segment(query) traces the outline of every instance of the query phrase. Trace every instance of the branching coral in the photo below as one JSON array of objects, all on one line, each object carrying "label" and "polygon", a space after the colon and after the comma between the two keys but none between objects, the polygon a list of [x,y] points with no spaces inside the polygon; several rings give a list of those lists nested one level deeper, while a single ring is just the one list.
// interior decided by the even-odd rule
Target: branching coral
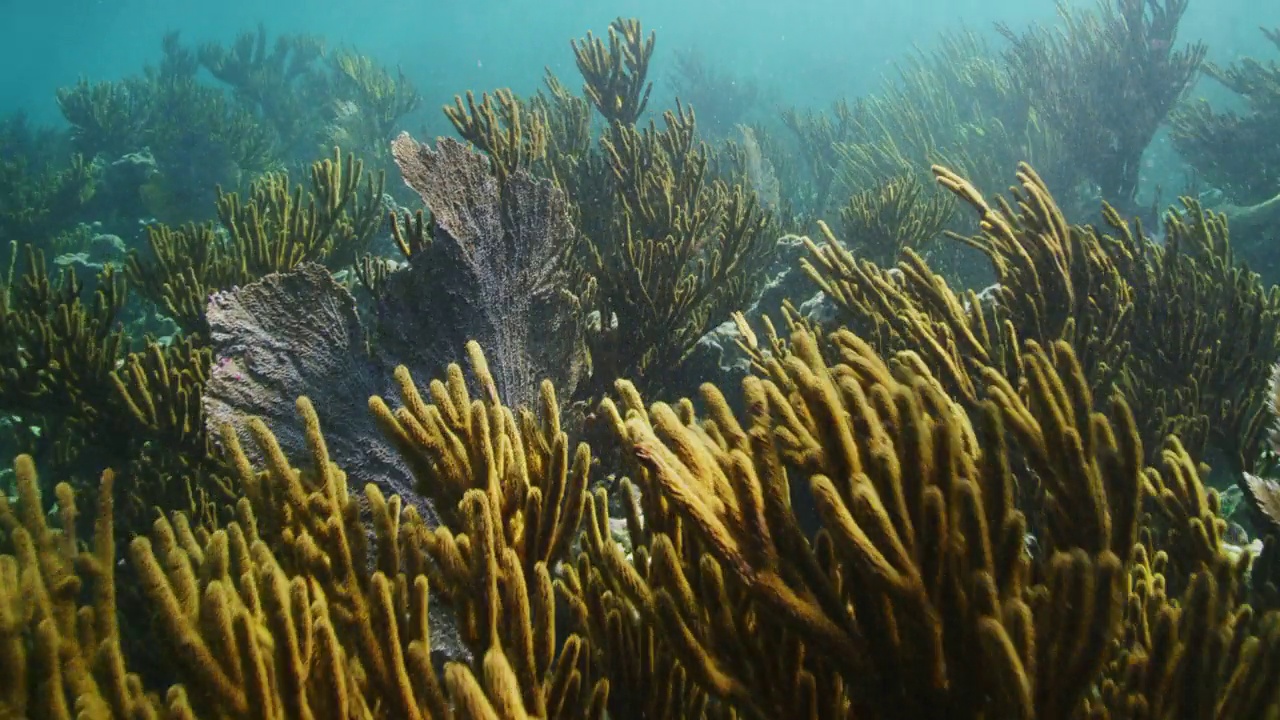
[{"label": "branching coral", "polygon": [[[481,396],[473,399],[460,366],[450,365],[445,379],[430,382],[428,404],[404,365],[395,370],[402,407],[393,411],[382,397],[371,397],[368,407],[386,434],[415,465],[420,490],[444,510],[445,525],[457,528],[472,493],[482,493],[501,524],[494,528],[494,540],[500,549],[512,548],[528,576],[533,574],[540,563],[552,567],[566,557],[584,511],[591,452],[583,443],[571,455],[568,436],[561,424],[560,402],[550,381],[541,383],[537,410],[523,407],[512,409],[501,403],[494,377],[477,343],[469,343],[466,351]],[[465,577],[453,578],[445,587],[466,586]],[[438,532],[434,542],[447,542],[447,538]],[[446,565],[443,573],[457,569]]]},{"label": "branching coral", "polygon": [[[770,217],[730,164],[717,165],[685,105],[642,127],[652,46],[636,22],[618,20],[607,43],[590,38],[573,46],[588,89],[583,100],[549,77],[547,91],[527,103],[506,92],[457,103],[449,118],[488,158],[448,140],[431,149],[403,135],[391,152],[433,216],[392,217],[407,268],[376,262],[364,247],[383,220],[380,182],[363,183],[338,162],[316,165],[311,197],[272,174],[241,196],[219,193],[220,233],[211,226],[154,230],[151,264],[135,256],[129,273],[192,334],[127,356],[111,322],[118,282],[108,271],[89,310],[73,275],[60,289],[31,253],[22,283],[6,282],[0,329],[25,332],[0,365],[0,398],[38,401],[52,378],[59,393],[109,392],[75,402],[76,411],[124,434],[125,462],[104,476],[92,539],[84,546],[72,486],[55,489],[62,528],[49,526],[30,457],[18,460],[19,502],[0,497],[0,714],[211,717],[702,718],[1263,718],[1280,699],[1268,677],[1280,664],[1280,619],[1244,604],[1249,557],[1228,552],[1218,499],[1202,480],[1200,430],[1212,423],[1239,440],[1242,457],[1260,429],[1256,394],[1234,391],[1234,377],[1253,378],[1277,344],[1277,297],[1233,264],[1222,218],[1192,204],[1168,219],[1163,249],[1104,209],[1110,233],[1070,225],[1041,178],[1023,165],[1011,200],[990,203],[956,172],[933,168],[944,189],[979,212],[980,233],[958,240],[986,255],[999,282],[988,293],[957,295],[913,249],[893,271],[854,257],[828,230],[805,267],[853,326],[820,336],[792,313],[785,342],[769,323],[766,349],[737,317],[754,374],[744,381],[740,413],[714,385],[702,386],[702,401],[645,406],[640,393],[680,389],[682,364],[707,328],[741,305],[768,253]],[[623,519],[609,518],[607,492],[586,492],[599,458],[570,440],[567,400],[596,395],[625,374],[597,416],[621,444]],[[848,221],[933,236],[949,219],[907,181],[852,204]],[[128,646],[143,634],[116,577],[131,577],[172,666],[146,669]],[[267,56],[262,33],[218,66],[250,87],[257,64],[287,79],[288,52]],[[112,501],[122,479],[135,499],[162,505],[118,565],[114,525],[139,503]],[[351,294],[317,261],[358,269],[378,317],[371,345]],[[900,148],[847,145],[846,166],[911,168]],[[591,383],[581,384],[584,307],[597,310]],[[189,491],[184,501],[150,496],[147,471]],[[379,462],[399,463],[400,485],[363,482]],[[987,66],[955,68],[953,77],[995,84],[1000,76]],[[65,352],[92,372],[85,384],[46,347]],[[594,148],[590,106],[609,122]],[[354,59],[344,71],[387,89]],[[465,352],[473,373],[445,363]]]},{"label": "branching coral", "polygon": [[[602,507],[593,501],[586,573],[628,608],[617,622],[655,628],[661,640],[656,651],[674,655],[697,684],[748,717],[772,717],[1074,717],[1089,708],[1121,718],[1138,701],[1161,709],[1160,717],[1210,717],[1228,707],[1258,718],[1276,695],[1263,678],[1271,663],[1269,652],[1223,653],[1227,666],[1164,655],[1126,609],[1154,609],[1165,636],[1189,654],[1217,647],[1213,633],[1234,633],[1239,642],[1260,648],[1271,637],[1270,618],[1260,628],[1235,594],[1223,589],[1214,612],[1197,616],[1215,586],[1238,581],[1238,566],[1220,563],[1219,525],[1204,502],[1210,523],[1201,554],[1182,567],[1194,577],[1185,607],[1192,628],[1174,629],[1179,603],[1151,592],[1165,560],[1151,570],[1143,543],[1161,541],[1168,535],[1139,525],[1144,490],[1157,496],[1180,534],[1205,527],[1191,499],[1207,496],[1196,476],[1143,468],[1141,444],[1128,406],[1117,398],[1106,414],[1095,410],[1079,364],[1066,343],[1026,348],[1027,384],[1020,393],[989,368],[991,394],[975,412],[959,407],[910,351],[886,361],[855,336],[842,330],[827,341],[836,364],[823,360],[816,338],[803,332],[792,337],[789,356],[767,361],[767,377],[744,382],[746,417],[737,420],[717,389],[704,385],[705,420],[696,418],[691,404],[644,406],[632,388],[620,384],[621,408],[607,401],[604,411],[633,455],[643,497],[626,515],[637,562],[632,568],[600,522]],[[1107,703],[1094,701],[1102,671],[1112,665],[1146,671],[1150,684],[1103,682]],[[1164,696],[1160,683],[1177,672],[1184,683],[1207,682],[1201,695]],[[813,502],[822,528],[812,539],[803,531],[800,509]],[[1186,466],[1185,453],[1172,446],[1168,466]],[[1130,585],[1129,574],[1145,569],[1147,582]],[[1028,551],[1028,528],[1038,533],[1038,549]]]},{"label": "branching coral", "polygon": [[[718,174],[726,178],[740,177],[755,191],[762,206],[773,213],[786,214],[792,225],[799,223],[792,215],[792,209],[785,201],[773,157],[777,153],[767,153],[767,150],[777,150],[775,145],[762,129],[740,124],[737,128],[739,139],[725,141],[717,158]],[[781,219],[779,225],[789,227]]]},{"label": "branching coral", "polygon": [[[795,135],[796,149],[807,167],[792,184],[789,199],[800,215],[831,221],[850,194],[874,193],[878,187],[905,177],[927,183],[929,167],[937,162],[959,170],[976,186],[988,192],[1003,189],[1003,179],[1018,162],[1032,162],[1058,188],[1073,188],[1079,177],[1067,160],[1064,146],[1010,79],[1007,65],[979,32],[961,31],[944,33],[934,50],[916,52],[895,66],[893,75],[873,94],[850,101],[837,101],[828,113],[790,111],[782,118]],[[960,262],[955,269],[962,275],[969,274]]]},{"label": "branching coral", "polygon": [[1210,423],[1222,430],[1211,438],[1231,462],[1247,466],[1256,453],[1262,399],[1259,382],[1278,353],[1276,297],[1265,290],[1256,276],[1235,265],[1227,240],[1225,220],[1188,201],[1186,219],[1171,213],[1166,222],[1167,245],[1162,247],[1125,223],[1113,209],[1104,205],[1104,218],[1114,234],[1069,224],[1038,175],[1023,165],[1012,203],[989,204],[971,184],[945,168],[934,168],[940,182],[981,214],[981,234],[961,240],[982,251],[990,260],[998,283],[983,295],[954,293],[919,255],[907,250],[897,270],[889,271],[853,257],[826,229],[826,245],[810,244],[812,258],[804,261],[805,269],[845,312],[844,319],[887,352],[914,348],[950,391],[976,405],[984,380],[974,369],[990,364],[1010,378],[1022,378],[1025,370],[1015,349],[1028,338],[1047,346],[1060,339],[1070,343],[1082,363],[1089,386],[1102,393],[1118,382],[1136,413],[1146,446],[1156,448],[1168,432],[1179,432],[1196,459],[1204,456]]},{"label": "branching coral", "polygon": [[140,294],[152,301],[187,332],[196,332],[205,328],[205,305],[210,294],[219,288],[233,285],[238,276],[237,269],[228,255],[224,239],[212,225],[189,225],[176,229],[161,224],[147,227],[150,255],[145,260],[135,251],[128,259],[127,272]]},{"label": "branching coral", "polygon": [[[1274,140],[1274,129],[1280,114],[1280,66],[1273,61],[1265,63],[1252,59],[1246,59],[1226,67],[1206,63],[1205,72],[1242,99],[1248,108],[1242,113],[1215,110],[1205,101],[1185,105],[1173,114],[1171,137],[1180,154],[1191,164],[1205,183],[1220,188],[1238,205],[1247,206],[1275,197],[1280,191],[1280,155]],[[1266,37],[1280,51],[1280,30],[1264,30]]]},{"label": "branching coral", "polygon": [[107,448],[91,440],[102,435],[113,419],[108,409],[115,394],[110,377],[127,346],[127,338],[116,323],[126,297],[122,279],[108,268],[89,286],[71,269],[50,274],[41,250],[10,244],[9,272],[0,285],[0,407],[22,418],[30,433],[28,448],[57,459],[59,470],[68,473],[86,448],[102,452]]},{"label": "branching coral", "polygon": [[[18,496],[16,508],[0,495],[0,527],[4,528],[6,554],[0,555],[0,640],[5,672],[0,675],[0,713],[16,717],[70,718],[72,707],[102,717],[129,715],[139,691],[136,676],[128,676],[122,659],[116,600],[114,531],[111,500],[115,477],[109,471],[103,475],[98,495],[97,524],[90,549],[83,550],[77,545],[75,492],[65,482],[56,488],[62,526],[56,529],[47,526],[33,462],[29,456],[20,456],[15,462]],[[79,598],[86,579],[92,583],[91,605],[81,607]]]},{"label": "branching coral", "polygon": [[[1001,199],[995,208],[988,204],[970,183],[942,167],[933,168],[940,183],[979,213],[981,234],[970,238],[952,236],[981,250],[992,263],[996,279],[997,317],[988,320],[990,325],[1010,323],[1018,338],[1031,339],[1046,345],[1063,338],[1074,347],[1094,391],[1105,390],[1125,361],[1129,351],[1126,334],[1131,292],[1119,270],[1125,256],[1117,241],[1090,228],[1070,225],[1041,178],[1025,163],[1019,167],[1018,186],[1012,189],[1012,202]],[[1107,216],[1119,226],[1119,217],[1113,213]]]},{"label": "branching coral", "polygon": [[76,85],[58,89],[57,102],[64,117],[72,127],[73,143],[80,152],[92,157],[100,153],[115,157],[138,148],[145,130],[143,124],[147,118],[147,86],[139,83],[91,82],[82,78]]},{"label": "branching coral", "polygon": [[363,162],[348,154],[344,162],[340,149],[334,148],[332,158],[314,162],[310,169],[310,192],[305,195],[301,185],[291,186],[288,174],[270,174],[254,182],[243,200],[237,193],[218,193],[217,207],[219,220],[228,233],[248,277],[255,278],[294,267],[304,262],[323,262],[336,269],[351,265],[366,251],[385,218],[382,197],[386,177],[381,171],[365,176]]},{"label": "branching coral", "polygon": [[1155,133],[1195,80],[1208,47],[1200,42],[1176,48],[1178,26],[1187,7],[1187,0],[1099,0],[1096,12],[1073,10],[1060,3],[1061,31],[1038,27],[1019,35],[1004,26],[1000,29],[1013,45],[1006,53],[1013,83],[1072,151],[1071,158],[1099,189],[1103,199],[1128,210],[1137,193],[1142,155]]},{"label": "branching coral", "polygon": [[420,107],[423,98],[406,75],[398,70],[393,73],[371,57],[347,48],[327,56],[321,38],[305,35],[280,35],[272,42],[262,25],[255,32],[241,33],[229,47],[211,43],[199,47],[198,61],[231,90],[231,94],[275,137],[289,164],[312,157],[317,149],[339,145],[352,150],[379,168],[389,159],[387,144],[398,130],[397,122]]},{"label": "branching coral", "polygon": [[[655,39],[643,35],[638,21],[619,19],[611,25],[608,43],[591,35],[574,44],[587,98],[576,97],[549,73],[544,91],[525,103],[503,90],[492,96],[459,98],[444,110],[461,136],[489,154],[492,171],[500,177],[522,170],[552,179],[568,196],[571,218],[580,236],[567,258],[565,287],[580,298],[597,326],[586,334],[592,366],[592,380],[578,388],[577,396],[598,397],[615,377],[631,377],[651,388],[679,383],[679,372],[700,338],[748,301],[768,258],[770,217],[745,177],[717,177],[711,149],[698,136],[693,112],[682,105],[643,127],[636,124],[649,98],[648,70]],[[609,123],[596,143],[592,135],[591,107]]]},{"label": "branching coral", "polygon": [[648,67],[655,44],[655,36],[652,32],[645,39],[638,19],[618,18],[611,23],[608,32],[608,44],[588,33],[584,40],[572,42],[578,68],[585,80],[584,92],[597,110],[610,124],[633,125],[638,122],[647,105],[652,86],[647,80]]},{"label": "branching coral", "polygon": [[[642,495],[626,495],[630,561],[613,533],[604,492],[585,496],[592,453],[582,445],[572,455],[552,386],[542,384],[538,414],[505,406],[478,346],[469,345],[475,393],[458,365],[422,393],[406,369],[397,370],[401,408],[374,397],[371,411],[415,469],[419,490],[443,507],[441,527],[429,528],[415,509],[371,486],[358,498],[331,458],[311,401],[298,400],[308,455],[297,469],[261,420],[248,424],[264,470],[258,470],[228,427],[223,436],[244,492],[233,522],[220,529],[193,528],[183,513],[157,519],[149,536],[132,539],[128,566],[115,564],[110,472],[105,477],[91,550],[81,550],[74,536],[75,496],[65,484],[57,492],[64,530],[47,525],[30,458],[18,459],[18,506],[0,496],[0,520],[13,550],[0,558],[0,647],[11,671],[0,677],[4,708],[58,718],[71,709],[157,714],[161,703],[122,652],[116,577],[131,571],[176,659],[164,705],[182,716],[552,718],[649,717],[938,717],[1126,717],[1146,706],[1163,718],[1257,717],[1278,699],[1266,673],[1274,664],[1275,616],[1255,617],[1237,593],[1245,564],[1226,559],[1215,504],[1179,444],[1169,444],[1161,469],[1145,467],[1134,419],[1121,398],[1099,412],[1069,344],[1026,345],[1022,389],[987,367],[988,396],[976,411],[964,408],[909,351],[887,360],[847,330],[827,339],[828,362],[814,336],[798,329],[785,349],[744,383],[746,415],[739,421],[718,389],[704,386],[705,420],[688,403],[648,407],[628,382],[601,409],[629,453]],[[563,563],[583,517],[588,529],[576,567]],[[810,499],[822,529],[813,536],[799,513]],[[1164,593],[1170,582],[1187,588],[1181,602]],[[1198,691],[1164,692],[1171,681]],[[454,659],[439,672],[434,653]]]},{"label": "branching coral", "polygon": [[120,417],[115,428],[115,443],[126,436],[135,448],[125,473],[130,489],[116,500],[126,522],[152,516],[155,508],[179,508],[188,513],[193,521],[215,525],[242,492],[224,459],[214,448],[207,433],[203,396],[212,368],[212,352],[192,338],[181,338],[165,346],[150,341],[144,350],[129,354],[110,375],[116,394],[110,407]]},{"label": "branching coral", "polygon": [[334,157],[312,164],[310,190],[304,194],[302,185],[292,186],[288,174],[270,174],[253,183],[247,197],[218,191],[217,209],[222,231],[211,225],[189,225],[177,230],[162,224],[148,227],[149,254],[132,253],[127,264],[128,275],[142,294],[166,312],[188,333],[206,333],[205,306],[211,293],[254,281],[271,273],[288,270],[308,262],[322,262],[336,269],[355,264],[368,248],[385,219],[382,197],[385,181],[382,173],[365,177],[362,162],[348,155],[345,160],[335,147]]},{"label": "branching coral", "polygon": [[1177,432],[1195,456],[1201,457],[1207,443],[1217,447],[1233,471],[1252,468],[1264,439],[1267,380],[1273,363],[1280,359],[1280,290],[1266,287],[1256,274],[1237,264],[1230,242],[1226,216],[1204,209],[1197,201],[1184,197],[1181,213],[1170,211],[1164,219],[1164,245],[1136,236],[1125,238],[1137,263],[1122,270],[1125,279],[1134,288],[1133,353],[1125,371],[1126,394],[1143,415],[1144,438]]},{"label": "branching coral", "polygon": [[920,182],[912,175],[905,175],[880,183],[875,187],[854,194],[840,213],[844,239],[852,245],[852,251],[858,258],[865,258],[881,266],[889,266],[895,263],[903,247],[923,252],[926,244],[938,237],[949,224],[956,210],[951,198],[931,194],[934,189]]},{"label": "branching coral", "polygon": [[[610,195],[607,186],[598,180],[607,175],[607,169],[598,153],[592,153],[594,143],[592,106],[588,100],[575,94],[563,85],[555,75],[548,70],[544,79],[544,87],[527,101],[528,119],[540,126],[545,126],[544,133],[546,147],[540,161],[532,169],[536,174],[549,177],[574,200],[575,225],[581,222],[578,205],[586,201],[577,199],[595,196],[606,198]],[[582,171],[588,163],[598,171],[593,175]]]},{"label": "branching coral", "polygon": [[473,93],[468,92],[465,106],[461,97],[455,96],[454,106],[445,106],[445,113],[461,137],[489,155],[495,174],[501,179],[519,169],[529,169],[535,162],[546,157],[547,134],[545,117],[539,111],[525,109],[510,90],[498,90],[492,98],[485,92],[478,104]]},{"label": "branching coral", "polygon": [[696,344],[717,320],[742,306],[753,290],[772,243],[767,233],[769,218],[753,192],[708,176],[709,149],[696,138],[692,110],[665,113],[662,130],[651,124],[646,130],[615,124],[600,141],[610,167],[621,212],[609,235],[593,237],[587,270],[599,283],[602,332],[592,338],[592,360],[598,376],[596,392],[608,378],[637,377],[653,388],[677,384],[677,372]]},{"label": "branching coral", "polygon": [[[20,495],[16,508],[0,496],[0,523],[14,550],[0,558],[0,639],[6,670],[0,677],[0,710],[43,717],[69,717],[70,708],[122,717],[170,712],[182,717],[482,718],[505,717],[601,718],[608,693],[608,681],[593,678],[589,651],[577,636],[557,642],[551,566],[567,547],[562,543],[537,545],[538,535],[520,532],[524,518],[551,538],[572,536],[579,516],[564,509],[582,506],[587,458],[579,451],[571,484],[566,482],[566,438],[558,430],[554,401],[541,427],[496,404],[463,410],[475,417],[509,422],[437,457],[456,463],[485,452],[508,472],[473,475],[490,481],[463,495],[454,528],[428,529],[414,510],[370,487],[363,497],[373,524],[366,529],[342,472],[329,462],[317,419],[305,398],[298,403],[312,448],[308,472],[296,471],[260,422],[254,432],[268,459],[266,472],[254,471],[232,435],[227,436],[247,494],[237,505],[237,521],[217,530],[192,529],[182,513],[156,520],[151,534],[131,540],[128,570],[136,574],[159,627],[179,659],[169,670],[178,680],[163,697],[148,691],[121,652],[110,472],[103,477],[92,550],[80,550],[74,533],[75,497],[65,484],[58,489],[62,529],[47,526],[30,458],[17,460]],[[461,645],[443,633],[435,600],[447,596],[461,619]],[[535,506],[544,497],[546,515],[524,515],[520,498]],[[439,672],[432,664],[436,651],[458,660]],[[92,604],[80,607],[79,590],[92,588]]]},{"label": "branching coral", "polygon": [[1070,340],[1084,366],[1092,388],[1104,389],[1128,355],[1124,332],[1130,291],[1105,247],[1110,241],[1091,231],[1069,226],[1039,177],[1028,166],[1022,166],[1013,204],[1003,202],[993,209],[975,188],[946,169],[934,168],[942,184],[981,213],[983,231],[978,237],[961,239],[982,251],[991,261],[997,280],[988,301],[971,292],[958,295],[914,250],[906,249],[897,273],[857,259],[822,225],[827,242],[821,248],[810,242],[811,258],[801,263],[824,292],[849,312],[847,320],[888,352],[911,349],[919,353],[948,390],[976,405],[982,380],[977,368],[992,365],[1011,378],[1021,378],[1020,343],[1029,338],[1047,346],[1060,339]]},{"label": "branching coral", "polygon": [[1201,43],[1175,48],[1177,26],[1187,3],[1182,0],[1151,2],[1144,0],[1104,0],[1094,12],[1062,9],[1059,27],[1038,27],[1021,34],[999,27],[1011,46],[1001,52],[974,32],[953,32],[942,37],[937,50],[910,56],[881,91],[854,102],[839,102],[829,117],[792,113],[785,119],[799,137],[801,151],[809,161],[816,198],[799,200],[811,216],[830,217],[830,201],[909,173],[922,179],[931,163],[958,169],[985,193],[1001,190],[1001,178],[1020,162],[1033,163],[1075,211],[1074,197],[1086,180],[1091,186],[1084,194],[1089,210],[1096,206],[1095,185],[1103,198],[1129,210],[1137,190],[1141,156],[1161,123],[1193,81],[1206,49]]}]

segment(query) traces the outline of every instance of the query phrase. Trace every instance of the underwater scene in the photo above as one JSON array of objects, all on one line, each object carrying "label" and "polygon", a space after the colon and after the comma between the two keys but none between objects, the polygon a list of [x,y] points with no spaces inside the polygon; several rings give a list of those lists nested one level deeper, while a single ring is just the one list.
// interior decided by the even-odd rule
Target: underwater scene
[{"label": "underwater scene", "polygon": [[193,4],[151,0],[0,1],[0,718],[230,720],[1280,720],[1280,3],[1199,0],[597,1],[224,0]]}]

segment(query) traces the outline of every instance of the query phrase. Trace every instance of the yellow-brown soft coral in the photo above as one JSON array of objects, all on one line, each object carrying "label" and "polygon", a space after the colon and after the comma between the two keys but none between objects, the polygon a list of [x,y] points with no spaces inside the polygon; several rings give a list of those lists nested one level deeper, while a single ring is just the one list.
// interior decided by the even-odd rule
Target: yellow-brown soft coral
[{"label": "yellow-brown soft coral", "polygon": [[[1186,558],[1179,571],[1192,578],[1187,613],[1196,612],[1206,584],[1237,582],[1240,566],[1223,560],[1213,506],[1197,475],[1175,473],[1189,462],[1179,445],[1169,446],[1166,470],[1147,469],[1135,423],[1123,399],[1097,411],[1080,363],[1064,341],[1045,347],[1029,342],[1021,360],[1025,378],[1017,387],[991,368],[982,371],[987,389],[976,410],[965,410],[911,351],[886,360],[853,334],[841,330],[825,342],[827,361],[812,334],[796,332],[784,358],[765,361],[765,375],[744,382],[745,417],[737,419],[718,390],[704,385],[705,418],[698,419],[691,404],[644,406],[632,387],[619,385],[620,406],[608,400],[603,409],[633,455],[643,497],[627,514],[635,565],[623,560],[624,549],[604,531],[601,498],[591,503],[584,603],[626,600],[614,623],[654,629],[658,654],[673,656],[701,689],[745,716],[1071,718],[1091,707],[1105,667],[1137,653],[1126,608],[1142,601],[1130,574],[1170,533],[1202,532],[1201,551]],[[1235,673],[1240,679],[1207,692],[1196,707],[1260,709],[1240,698],[1274,697],[1260,679],[1262,655],[1227,655],[1236,665],[1183,671]],[[1267,626],[1234,623],[1243,605],[1232,593],[1202,626],[1263,639]],[[1168,520],[1139,531],[1144,493],[1154,493]],[[1178,640],[1194,651],[1204,646],[1191,633]],[[816,508],[817,519],[805,519],[804,507]]]},{"label": "yellow-brown soft coral", "polygon": [[[532,531],[513,544],[503,530],[518,525],[506,513],[512,485],[463,492],[453,527],[427,528],[414,510],[370,487],[359,497],[348,490],[344,474],[330,462],[310,401],[297,402],[311,443],[306,470],[294,468],[261,422],[252,428],[267,460],[266,470],[254,470],[231,432],[225,438],[245,489],[235,521],[216,531],[192,526],[182,513],[157,519],[149,535],[130,541],[129,564],[165,643],[175,683],[162,698],[126,670],[116,618],[115,561],[110,472],[103,477],[93,550],[81,550],[74,533],[75,498],[67,485],[56,492],[63,519],[60,529],[47,525],[31,460],[17,461],[19,500],[15,507],[0,496],[0,526],[6,535],[0,560],[0,711],[44,717],[134,717],[383,718],[601,718],[609,684],[594,674],[581,637],[557,638],[551,551],[565,546],[553,538],[574,535],[578,516],[558,510],[582,505],[582,483],[566,484],[565,439],[554,416],[533,438],[534,425],[518,425],[507,408],[468,403],[460,406],[508,422],[487,446],[479,434],[457,449],[473,459],[497,449],[491,469],[512,468],[512,440],[526,453],[524,467],[536,488],[554,490],[543,478],[561,478],[561,491],[527,527],[546,528],[551,542],[536,545]],[[439,639],[440,616],[431,603],[444,595],[469,617],[461,648]],[[444,648],[456,659],[441,671],[433,664],[432,651]],[[539,493],[526,488],[527,509]],[[480,476],[512,480],[509,473]],[[440,412],[432,405],[414,409]]]},{"label": "yellow-brown soft coral", "polygon": [[971,183],[945,167],[933,168],[939,182],[978,213],[981,230],[974,236],[951,235],[989,258],[997,282],[981,294],[956,292],[916,251],[904,250],[896,268],[888,269],[856,257],[822,224],[823,243],[809,242],[810,256],[801,262],[806,272],[840,309],[839,319],[883,352],[915,350],[949,390],[973,407],[984,384],[979,368],[990,366],[1017,383],[1025,374],[1019,348],[1030,339],[1047,346],[1061,339],[1072,346],[1091,389],[1102,393],[1119,384],[1133,409],[1146,447],[1155,450],[1167,434],[1178,433],[1194,458],[1200,459],[1212,441],[1234,466],[1250,468],[1259,445],[1264,399],[1260,391],[1280,340],[1280,295],[1266,290],[1256,275],[1237,265],[1229,243],[1225,217],[1185,198],[1180,212],[1167,212],[1164,245],[1145,235],[1140,224],[1129,224],[1108,204],[1102,208],[1108,232],[1069,223],[1038,173],[1022,164],[1011,198],[988,201]]},{"label": "yellow-brown soft coral", "polygon": [[131,254],[127,267],[129,277],[143,295],[168,314],[188,333],[208,334],[204,311],[211,293],[251,282],[271,273],[289,270],[307,262],[322,262],[334,270],[355,264],[367,251],[374,236],[386,218],[382,203],[385,173],[365,174],[362,162],[348,154],[345,159],[336,147],[332,158],[312,163],[309,191],[291,183],[288,173],[267,174],[252,183],[246,196],[219,191],[216,205],[221,231],[213,225],[189,225],[176,229],[160,224],[148,228],[149,254]]}]

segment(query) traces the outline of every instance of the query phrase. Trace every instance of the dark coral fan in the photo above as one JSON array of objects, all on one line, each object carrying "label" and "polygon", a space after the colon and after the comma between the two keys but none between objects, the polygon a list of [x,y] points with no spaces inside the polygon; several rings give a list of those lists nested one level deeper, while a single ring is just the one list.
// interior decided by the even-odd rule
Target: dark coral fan
[{"label": "dark coral fan", "polygon": [[575,235],[563,194],[551,184],[519,171],[498,181],[484,157],[453,141],[442,141],[435,152],[403,135],[394,149],[410,184],[421,192],[435,213],[434,241],[413,254],[409,267],[390,273],[378,287],[375,348],[371,350],[352,295],[317,264],[309,264],[212,297],[207,313],[216,364],[204,398],[212,431],[229,422],[243,436],[249,417],[262,417],[275,430],[282,447],[290,454],[306,452],[306,438],[290,410],[294,397],[310,396],[329,433],[330,452],[360,486],[370,481],[391,492],[411,497],[412,474],[378,431],[366,407],[371,395],[398,395],[392,370],[402,364],[418,377],[438,376],[463,355],[467,341],[477,340],[499,359],[491,365],[499,396],[511,406],[537,407],[539,383],[546,378],[571,389],[584,366],[579,305],[563,288],[563,244]]},{"label": "dark coral fan", "polygon": [[531,406],[536,401],[539,381],[550,377],[566,398],[571,395],[584,370],[581,312],[576,298],[567,292],[567,253],[576,237],[566,196],[550,182],[518,169],[500,180],[491,170],[489,159],[452,139],[439,139],[435,150],[403,133],[392,143],[392,152],[407,185],[417,191],[434,215],[434,243],[413,258],[411,270],[388,277],[380,315],[393,317],[394,322],[380,322],[379,344],[386,353],[409,366],[441,369],[459,357],[467,340],[477,340],[495,359],[492,368],[504,403]]},{"label": "dark coral fan", "polygon": [[333,459],[351,469],[359,485],[371,482],[397,493],[413,496],[411,473],[392,447],[382,440],[370,414],[363,410],[370,396],[383,393],[388,387],[388,369],[368,353],[364,329],[357,314],[354,298],[319,264],[304,264],[294,271],[272,274],[245,287],[212,295],[207,312],[216,359],[204,396],[206,419],[214,436],[223,425],[231,424],[249,449],[247,420],[259,416],[274,429],[281,446],[290,454],[306,452],[306,437],[293,409],[293,399],[301,395],[312,397],[318,415],[329,430],[329,448]]}]

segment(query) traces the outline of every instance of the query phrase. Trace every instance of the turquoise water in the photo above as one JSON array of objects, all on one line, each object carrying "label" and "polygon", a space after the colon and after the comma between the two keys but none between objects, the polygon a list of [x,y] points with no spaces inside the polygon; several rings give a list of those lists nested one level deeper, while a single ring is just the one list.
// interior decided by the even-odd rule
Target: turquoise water
[{"label": "turquoise water", "polygon": [[[522,92],[536,88],[545,65],[566,76],[573,65],[567,42],[592,28],[599,32],[616,16],[636,16],[660,35],[662,48],[654,62],[660,68],[674,49],[696,47],[715,63],[778,89],[782,97],[799,103],[824,105],[835,97],[867,92],[887,69],[915,45],[929,46],[940,32],[961,25],[985,32],[997,20],[1015,27],[1054,18],[1054,4],[1048,0],[1017,2],[922,0],[876,2],[833,0],[795,4],[720,0],[617,2],[550,0],[543,2],[373,2],[322,0],[312,2],[113,0],[33,3],[8,0],[0,8],[5,20],[0,55],[0,113],[21,108],[40,120],[57,118],[51,90],[85,76],[94,80],[117,79],[156,59],[160,36],[176,29],[190,42],[231,41],[237,33],[264,22],[271,33],[316,33],[335,45],[352,44],[386,64],[400,66],[428,94],[429,106],[440,105],[462,90],[510,87]],[[1182,39],[1207,41],[1213,59],[1226,60],[1264,48],[1256,28],[1280,25],[1280,7],[1243,0],[1191,3],[1183,23]]]}]

